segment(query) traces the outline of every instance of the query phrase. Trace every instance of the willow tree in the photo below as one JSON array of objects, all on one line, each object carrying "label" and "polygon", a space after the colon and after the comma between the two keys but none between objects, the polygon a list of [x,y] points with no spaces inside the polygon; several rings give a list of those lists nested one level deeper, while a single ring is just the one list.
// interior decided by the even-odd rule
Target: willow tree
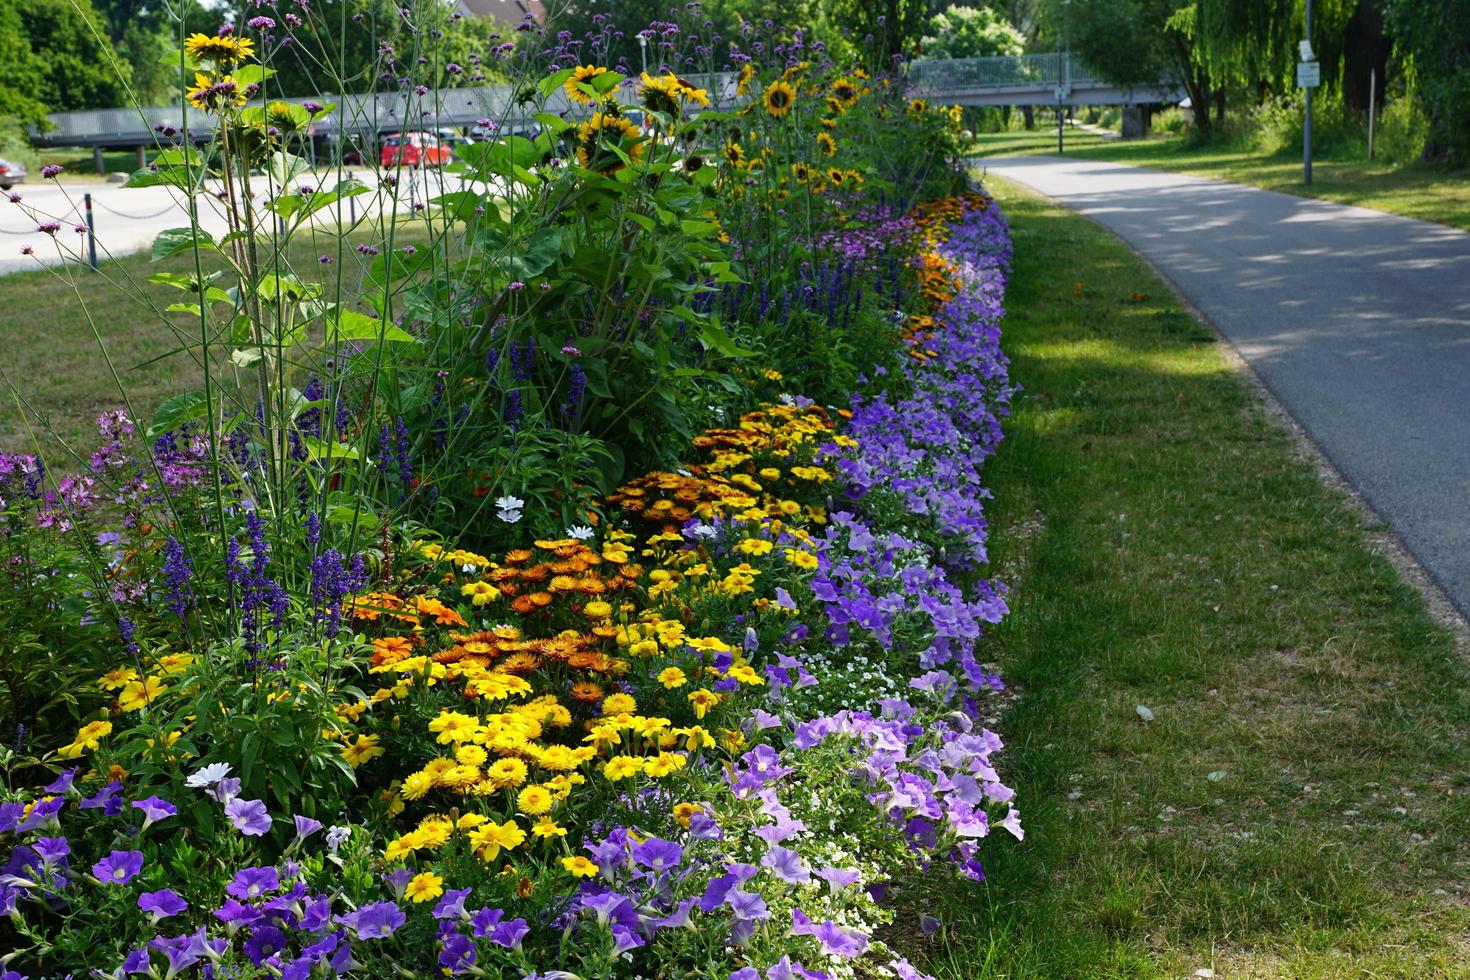
[{"label": "willow tree", "polygon": [[1431,132],[1424,152],[1426,157],[1461,166],[1470,165],[1470,0],[1387,0],[1387,17],[1398,47],[1398,55],[1407,65],[1421,103],[1430,122]]},{"label": "willow tree", "polygon": [[[1287,92],[1295,87],[1294,67],[1299,58],[1298,42],[1305,39],[1305,0],[1196,0],[1193,13],[1195,39],[1201,58],[1221,81],[1239,83],[1254,90],[1260,100],[1274,92]],[[1321,64],[1325,84],[1336,85],[1341,76],[1349,24],[1360,5],[1372,5],[1373,0],[1313,0],[1312,48]]]}]

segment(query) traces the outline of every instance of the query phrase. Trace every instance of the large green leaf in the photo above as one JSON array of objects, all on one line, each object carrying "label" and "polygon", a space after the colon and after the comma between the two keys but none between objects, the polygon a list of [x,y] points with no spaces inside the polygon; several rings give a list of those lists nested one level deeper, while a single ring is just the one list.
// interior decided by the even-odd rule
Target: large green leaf
[{"label": "large green leaf", "polygon": [[204,419],[207,411],[207,403],[204,393],[200,391],[190,391],[173,396],[162,403],[156,411],[149,431],[149,435],[157,435],[164,432],[177,429],[186,424]]},{"label": "large green leaf", "polygon": [[507,274],[516,279],[524,280],[540,275],[553,265],[560,255],[562,247],[562,229],[555,227],[539,229],[532,234],[524,250],[517,254],[513,254],[504,258],[501,263]]},{"label": "large green leaf", "polygon": [[336,340],[416,342],[412,336],[393,324],[350,310],[339,308],[328,313],[329,328],[328,333],[329,341]]},{"label": "large green leaf", "polygon": [[215,250],[217,246],[211,234],[203,229],[175,228],[163,231],[154,239],[151,260],[157,262],[193,248],[197,246],[201,249]]}]

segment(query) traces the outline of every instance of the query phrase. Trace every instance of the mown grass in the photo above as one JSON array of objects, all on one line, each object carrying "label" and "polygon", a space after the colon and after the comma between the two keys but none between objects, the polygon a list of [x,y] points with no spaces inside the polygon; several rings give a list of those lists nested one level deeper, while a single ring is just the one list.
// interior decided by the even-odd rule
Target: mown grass
[{"label": "mown grass", "polygon": [[1156,275],[1109,233],[1013,185],[991,180],[1015,232],[1016,260],[1004,340],[1023,392],[989,476],[995,569],[1012,587],[1012,615],[988,637],[989,655],[1013,687],[1000,729],[1009,742],[1002,772],[1016,788],[1027,834],[1022,844],[1001,833],[986,842],[987,884],[950,883],[940,874],[902,883],[904,908],[941,917],[945,928],[933,939],[898,930],[925,968],[943,978],[1192,977],[1406,977],[1470,976],[1470,921],[1462,888],[1470,852],[1470,676],[1450,634],[1432,621],[1421,598],[1371,546],[1354,508],[1325,484],[1225,357],[1215,335],[1183,310]]},{"label": "mown grass", "polygon": [[[0,276],[0,334],[7,346],[0,368],[0,450],[29,453],[41,444],[56,463],[64,460],[63,444],[85,455],[96,443],[95,419],[100,411],[123,408],[122,387],[143,421],[170,395],[201,386],[204,377],[197,357],[199,324],[184,314],[159,315],[158,311],[187,298],[174,288],[145,281],[158,271],[193,274],[193,256],[185,254],[154,264],[146,253],[100,262],[97,272],[78,264]],[[350,302],[358,298],[371,260],[352,251],[355,244],[382,238],[364,225],[349,235],[339,258],[336,238],[311,232],[292,242],[288,263],[305,279],[324,282],[334,289],[337,261],[344,267],[344,297]],[[410,222],[396,233],[398,242],[422,244],[427,238],[422,228]],[[206,273],[224,268],[217,256],[204,259]],[[333,257],[332,267],[318,264],[322,253]]]},{"label": "mown grass", "polygon": [[[1314,160],[1312,185],[1303,185],[1300,149],[1268,154],[1242,147],[1222,144],[1198,146],[1175,136],[1158,136],[1136,141],[1116,140],[1069,128],[1064,140],[1065,155],[1192,174],[1253,185],[1277,191],[1377,209],[1470,230],[1470,171],[1449,171],[1419,163],[1397,166],[1347,155],[1318,155]],[[980,157],[1057,152],[1056,130],[1039,126],[1037,130],[978,135],[974,151]]]}]

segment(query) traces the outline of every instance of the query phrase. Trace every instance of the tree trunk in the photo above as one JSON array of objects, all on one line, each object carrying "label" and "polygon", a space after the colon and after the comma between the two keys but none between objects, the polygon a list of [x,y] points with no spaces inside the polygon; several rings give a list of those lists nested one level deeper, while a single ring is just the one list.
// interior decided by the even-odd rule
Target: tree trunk
[{"label": "tree trunk", "polygon": [[1035,129],[1035,120],[1034,107],[1029,105],[1020,106],[1024,124],[1024,129],[1028,131]]},{"label": "tree trunk", "polygon": [[1215,104],[1215,125],[1217,129],[1223,129],[1225,120],[1226,98],[1225,89],[1222,87],[1215,92],[1214,100]]},{"label": "tree trunk", "polygon": [[1202,72],[1196,72],[1187,78],[1186,85],[1191,104],[1193,127],[1196,134],[1201,138],[1209,138],[1213,133],[1213,129],[1210,111],[1211,94]]}]

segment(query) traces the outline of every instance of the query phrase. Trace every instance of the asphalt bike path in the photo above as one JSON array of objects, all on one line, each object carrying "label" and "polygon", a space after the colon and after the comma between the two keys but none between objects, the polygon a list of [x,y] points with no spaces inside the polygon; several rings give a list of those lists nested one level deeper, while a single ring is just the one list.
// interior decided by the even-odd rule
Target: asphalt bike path
[{"label": "asphalt bike path", "polygon": [[1461,613],[1470,616],[1470,234],[1428,222],[1202,178],[1104,162],[1041,156],[979,159],[975,166],[1036,190],[1108,227],[1154,265],[1214,324],[1333,463],[1444,589]]}]

